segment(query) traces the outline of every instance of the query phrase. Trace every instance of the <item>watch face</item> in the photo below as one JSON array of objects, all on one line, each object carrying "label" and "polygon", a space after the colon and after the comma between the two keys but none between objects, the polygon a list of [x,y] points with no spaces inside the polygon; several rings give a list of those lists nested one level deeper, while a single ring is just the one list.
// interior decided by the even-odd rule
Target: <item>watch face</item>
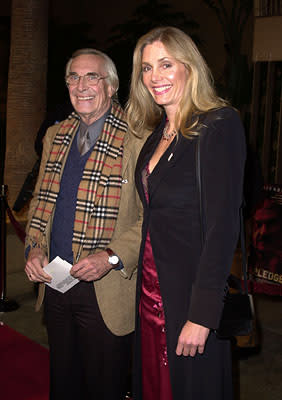
[{"label": "watch face", "polygon": [[112,256],[110,256],[109,259],[109,263],[113,265],[115,265],[119,263],[119,259],[118,256],[114,255]]}]

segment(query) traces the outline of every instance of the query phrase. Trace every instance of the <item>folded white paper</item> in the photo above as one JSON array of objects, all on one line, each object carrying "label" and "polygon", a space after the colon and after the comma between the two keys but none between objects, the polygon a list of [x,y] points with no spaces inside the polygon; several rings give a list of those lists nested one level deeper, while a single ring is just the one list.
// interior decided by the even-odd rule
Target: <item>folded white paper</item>
[{"label": "folded white paper", "polygon": [[56,258],[43,268],[45,272],[49,274],[52,278],[51,283],[45,283],[52,288],[59,291],[59,292],[64,293],[79,282],[79,280],[71,276],[69,272],[72,267],[72,265],[58,256]]}]

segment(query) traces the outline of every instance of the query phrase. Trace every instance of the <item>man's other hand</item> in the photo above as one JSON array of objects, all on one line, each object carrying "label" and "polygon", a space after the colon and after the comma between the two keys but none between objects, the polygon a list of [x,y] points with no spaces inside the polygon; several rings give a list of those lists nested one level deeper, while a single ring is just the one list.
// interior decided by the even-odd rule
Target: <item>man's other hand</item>
[{"label": "man's other hand", "polygon": [[70,274],[74,277],[80,280],[88,281],[92,281],[97,280],[101,278],[105,275],[112,269],[112,265],[108,262],[109,256],[106,251],[103,251],[90,255],[84,258],[74,265],[70,271]]}]

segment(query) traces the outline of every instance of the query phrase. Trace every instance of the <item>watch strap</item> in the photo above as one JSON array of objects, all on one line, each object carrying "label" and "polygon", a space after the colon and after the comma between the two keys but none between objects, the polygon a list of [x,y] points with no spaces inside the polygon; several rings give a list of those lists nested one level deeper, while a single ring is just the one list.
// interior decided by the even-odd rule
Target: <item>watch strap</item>
[{"label": "watch strap", "polygon": [[121,270],[123,267],[123,265],[120,259],[112,250],[113,249],[107,248],[104,250],[108,253],[109,257],[116,256],[119,260],[119,262],[115,265],[117,266],[113,266],[113,269],[116,270]]}]

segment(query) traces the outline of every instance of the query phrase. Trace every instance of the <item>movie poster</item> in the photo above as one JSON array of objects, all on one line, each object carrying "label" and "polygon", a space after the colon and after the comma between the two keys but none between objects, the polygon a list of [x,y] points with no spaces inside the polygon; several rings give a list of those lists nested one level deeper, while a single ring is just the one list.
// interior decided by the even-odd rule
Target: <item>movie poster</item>
[{"label": "movie poster", "polygon": [[264,185],[263,193],[263,197],[257,206],[253,216],[250,247],[249,260],[249,269],[252,286],[254,292],[275,295],[282,295],[282,185],[275,184],[271,185]]}]

